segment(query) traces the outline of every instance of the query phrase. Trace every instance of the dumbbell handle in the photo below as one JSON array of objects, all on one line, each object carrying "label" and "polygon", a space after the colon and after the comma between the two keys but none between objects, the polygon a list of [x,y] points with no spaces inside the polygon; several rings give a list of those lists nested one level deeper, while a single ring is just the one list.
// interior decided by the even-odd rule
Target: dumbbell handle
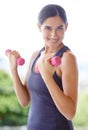
[{"label": "dumbbell handle", "polygon": [[[22,66],[25,62],[25,59],[21,58],[23,57],[18,57],[20,58],[17,58],[17,65],[18,65]],[[13,50],[7,49],[5,52],[6,56]]]},{"label": "dumbbell handle", "polygon": [[[57,66],[61,64],[61,58],[58,56],[56,56],[52,58],[50,62],[52,64],[50,65]],[[38,66],[36,66],[36,72],[39,72]]]}]

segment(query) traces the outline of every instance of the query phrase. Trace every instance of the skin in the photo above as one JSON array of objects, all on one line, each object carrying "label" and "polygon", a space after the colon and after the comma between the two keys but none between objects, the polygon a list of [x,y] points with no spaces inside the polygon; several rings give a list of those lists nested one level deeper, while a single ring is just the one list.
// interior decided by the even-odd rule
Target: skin
[{"label": "skin", "polygon": [[[68,25],[64,23],[60,17],[58,16],[54,16],[56,17],[51,17],[45,20],[43,24],[42,25],[38,24],[38,27],[44,39],[45,50],[41,53],[41,55],[38,60],[34,67],[34,72],[35,70],[36,64],[38,65],[40,74],[41,74],[42,78],[44,81],[57,108],[68,120],[71,120],[74,116],[76,112],[77,103],[78,91],[78,71],[77,67],[76,58],[72,52],[70,51],[66,51],[63,55],[61,61],[62,61],[60,65],[57,67],[55,67],[50,64],[50,60],[57,51],[64,45],[63,43],[63,39]],[[33,60],[38,52],[34,52],[34,53],[31,58],[29,65],[29,66],[26,77],[24,83],[22,83],[18,74],[16,62],[17,58],[20,56],[18,52],[14,51],[12,51],[8,56],[9,58],[13,81],[14,85],[14,89],[16,93],[19,103],[23,106],[25,106],[29,104],[30,100],[30,93],[28,89],[27,88],[27,78],[29,74],[30,68],[30,66]],[[61,77],[62,79],[63,89],[63,93],[53,79],[53,75],[56,70],[57,75]]]}]

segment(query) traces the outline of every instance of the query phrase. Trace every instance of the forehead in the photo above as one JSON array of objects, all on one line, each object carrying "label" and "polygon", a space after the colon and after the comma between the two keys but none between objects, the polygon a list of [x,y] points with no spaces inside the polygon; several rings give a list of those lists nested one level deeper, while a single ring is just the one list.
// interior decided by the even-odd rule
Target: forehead
[{"label": "forehead", "polygon": [[65,25],[65,24],[61,18],[60,16],[54,16],[56,17],[51,17],[46,19],[42,25],[44,26],[48,25],[46,26],[54,26]]}]

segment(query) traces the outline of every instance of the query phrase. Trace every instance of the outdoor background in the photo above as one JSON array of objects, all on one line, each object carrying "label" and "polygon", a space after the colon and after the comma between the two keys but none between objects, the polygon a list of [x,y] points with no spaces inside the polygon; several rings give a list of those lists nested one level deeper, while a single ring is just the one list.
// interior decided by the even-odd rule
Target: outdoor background
[{"label": "outdoor background", "polygon": [[[5,51],[6,49],[10,49],[19,51],[21,55],[25,58],[25,65],[21,67],[19,67],[19,73],[21,76],[22,81],[26,73],[29,61],[31,56],[34,51],[43,47],[43,40],[41,34],[38,29],[37,26],[37,20],[38,14],[40,10],[44,5],[53,3],[55,4],[59,4],[64,7],[66,11],[68,20],[68,27],[67,31],[65,35],[64,43],[71,48],[71,49],[76,56],[77,58],[78,67],[79,71],[79,94],[77,112],[75,117],[73,120],[75,127],[81,127],[80,129],[88,126],[88,77],[88,47],[87,49],[88,39],[87,35],[88,27],[88,17],[87,13],[88,11],[87,0],[36,0],[38,1],[32,0],[33,1],[25,0],[0,0],[0,126],[7,126],[5,125],[14,126],[26,125],[27,119],[28,110],[30,106],[23,108],[20,106],[14,93],[12,80],[7,57],[5,55]],[[82,129],[85,130],[84,128]]]}]

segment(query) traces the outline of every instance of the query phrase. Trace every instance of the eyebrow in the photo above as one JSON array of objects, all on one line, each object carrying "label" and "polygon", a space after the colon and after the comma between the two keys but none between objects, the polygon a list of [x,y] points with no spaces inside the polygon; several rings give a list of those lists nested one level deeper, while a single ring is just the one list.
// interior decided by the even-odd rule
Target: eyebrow
[{"label": "eyebrow", "polygon": [[56,28],[65,28],[63,27],[65,26],[61,25]]},{"label": "eyebrow", "polygon": [[[51,27],[53,26],[47,25],[43,26],[46,27]],[[63,27],[63,25],[59,25],[61,26],[57,26],[57,29],[59,27]]]},{"label": "eyebrow", "polygon": [[[64,29],[64,26],[62,25],[58,26],[57,25],[56,29]],[[51,28],[53,27],[49,25],[45,25],[44,28]]]}]

